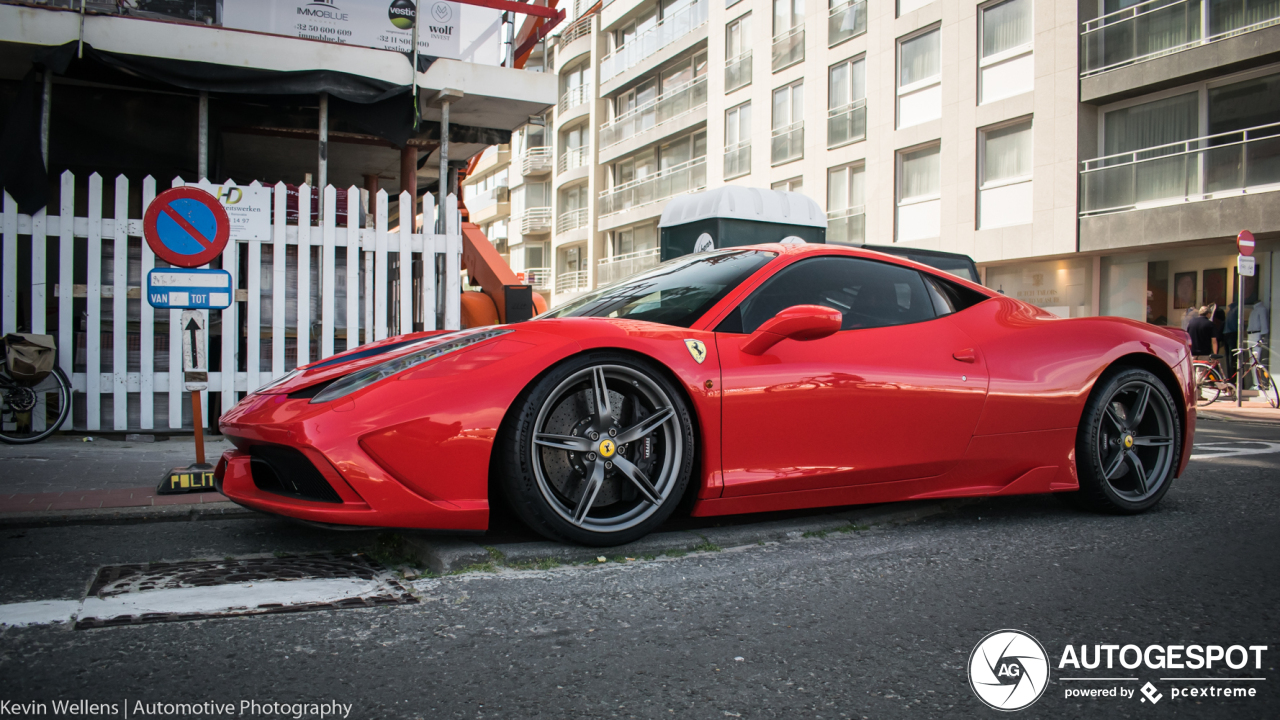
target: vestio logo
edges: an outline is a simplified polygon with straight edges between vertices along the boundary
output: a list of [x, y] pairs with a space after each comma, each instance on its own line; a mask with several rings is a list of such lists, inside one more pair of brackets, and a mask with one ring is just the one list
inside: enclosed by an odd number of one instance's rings
[[990, 633], [976, 645], [970, 656], [968, 670], [970, 686], [979, 699], [991, 708], [1002, 711], [1017, 711], [1028, 707], [1037, 701], [1045, 691], [1049, 678], [1049, 666], [1047, 654], [1043, 647], [1035, 638], [1021, 631], [1007, 629]]

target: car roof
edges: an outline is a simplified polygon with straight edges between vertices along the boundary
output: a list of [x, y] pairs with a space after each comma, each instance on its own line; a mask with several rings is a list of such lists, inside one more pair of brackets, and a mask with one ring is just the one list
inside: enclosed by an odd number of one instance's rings
[[910, 267], [950, 281], [956, 282], [989, 296], [997, 295], [988, 288], [934, 267], [914, 261], [901, 255], [889, 254], [862, 247], [821, 243], [770, 243], [766, 244], [733, 247], [732, 250], [759, 250], [775, 253], [781, 258], [791, 258], [809, 256], [836, 255], [858, 257]]

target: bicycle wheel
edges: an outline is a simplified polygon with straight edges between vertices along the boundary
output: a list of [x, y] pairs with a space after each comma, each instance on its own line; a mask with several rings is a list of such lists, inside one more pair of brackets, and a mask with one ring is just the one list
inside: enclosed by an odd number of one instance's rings
[[1258, 392], [1264, 397], [1272, 408], [1280, 407], [1280, 391], [1272, 377], [1265, 367], [1259, 365], [1254, 367], [1254, 378]]
[[12, 444], [27, 444], [41, 441], [57, 431], [70, 415], [72, 399], [71, 384], [61, 369], [56, 369], [36, 386], [27, 386], [16, 384], [6, 375], [0, 377], [0, 442]]
[[1211, 365], [1200, 363], [1194, 363], [1193, 368], [1195, 375], [1197, 394], [1197, 406], [1205, 406], [1217, 400], [1221, 392], [1219, 385], [1221, 378], [1216, 369]]

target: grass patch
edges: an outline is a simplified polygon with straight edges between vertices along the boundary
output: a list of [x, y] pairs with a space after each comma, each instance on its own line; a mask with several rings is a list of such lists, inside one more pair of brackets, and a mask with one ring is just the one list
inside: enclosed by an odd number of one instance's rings
[[708, 541], [693, 548], [693, 551], [700, 552], [720, 552], [723, 548]]
[[399, 533], [386, 533], [378, 536], [372, 545], [364, 551], [373, 559], [384, 567], [393, 568], [408, 566], [418, 569], [422, 569], [421, 561], [410, 549], [404, 538]]
[[825, 538], [828, 534], [829, 531], [823, 530], [818, 531], [807, 531], [803, 533], [802, 537], [807, 538]]
[[506, 567], [518, 570], [549, 570], [563, 565], [558, 559], [549, 557], [533, 560], [523, 561], [519, 562], [507, 563]]
[[667, 557], [680, 558], [685, 556], [689, 553], [684, 550], [675, 549], [672, 549], [664, 551], [663, 555]]
[[870, 529], [870, 526], [866, 525], [861, 525], [852, 524], [835, 529], [833, 532], [845, 533], [866, 531]]
[[451, 575], [457, 575], [470, 572], [497, 572], [497, 567], [493, 561], [483, 563], [473, 564], [448, 573]]
[[504, 561], [504, 554], [495, 547], [491, 546], [482, 546], [489, 554], [494, 561], [499, 562]]

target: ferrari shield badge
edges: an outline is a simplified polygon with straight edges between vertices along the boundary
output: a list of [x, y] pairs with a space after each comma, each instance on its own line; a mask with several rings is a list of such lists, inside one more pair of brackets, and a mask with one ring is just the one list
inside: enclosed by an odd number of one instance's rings
[[703, 342], [692, 339], [686, 339], [684, 342], [692, 357], [697, 363], [702, 364], [706, 358], [706, 348]]

